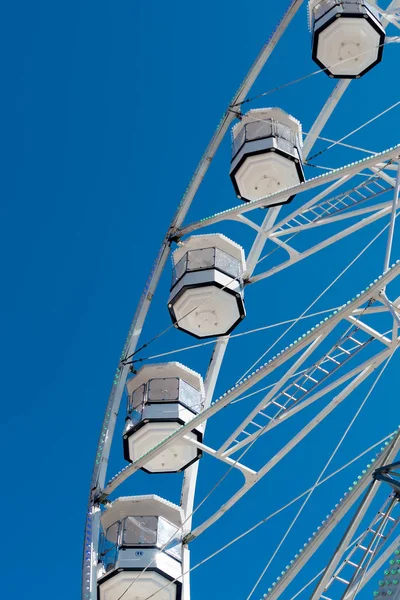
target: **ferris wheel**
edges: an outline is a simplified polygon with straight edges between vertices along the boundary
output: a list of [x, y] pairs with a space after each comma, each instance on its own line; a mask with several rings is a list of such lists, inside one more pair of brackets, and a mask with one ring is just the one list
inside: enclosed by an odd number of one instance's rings
[[[400, 264], [393, 247], [400, 186], [400, 144], [377, 152], [352, 145], [350, 136], [390, 112], [399, 102], [373, 115], [346, 135], [337, 141], [325, 137], [323, 131], [353, 79], [359, 79], [385, 61], [386, 45], [399, 41], [400, 0], [385, 3], [385, 8], [373, 0], [309, 0], [303, 25], [310, 30], [312, 56], [317, 70], [281, 87], [286, 87], [319, 73], [334, 80], [329, 94], [306, 134], [298, 117], [277, 106], [266, 106], [267, 93], [250, 94], [263, 68], [293, 20], [304, 8], [302, 0], [292, 0], [230, 103], [197, 168], [167, 232], [139, 302], [116, 371], [99, 438], [90, 489], [84, 538], [82, 600], [191, 600], [191, 573], [294, 505], [296, 512], [279, 523], [285, 524], [256, 580], [249, 581], [247, 598], [331, 600], [361, 598], [374, 584], [376, 597], [390, 596], [400, 600], [400, 485], [400, 433], [395, 422], [380, 439], [357, 440], [357, 451], [330, 473], [337, 454], [370, 398], [377, 404], [376, 391], [388, 368], [396, 364], [400, 321]], [[292, 476], [287, 462], [320, 426], [328, 422], [335, 410], [345, 419], [334, 448], [326, 448], [322, 438], [317, 449], [324, 466], [312, 485], [242, 531], [238, 525], [227, 543], [217, 546], [197, 565], [190, 561], [190, 553], [200, 537], [217, 526], [240, 501], [257, 489], [285, 464], [285, 487], [290, 489]], [[239, 349], [249, 334], [272, 328], [265, 320], [276, 302], [275, 281], [289, 281], [293, 270], [326, 251], [334, 258], [337, 244], [355, 239], [363, 241], [341, 270], [332, 271], [330, 282], [296, 318], [278, 324], [287, 328], [253, 360], [244, 354], [229, 374], [232, 386], [216, 397], [219, 373], [226, 363], [232, 339]], [[281, 549], [316, 489], [352, 466], [358, 468], [361, 459], [370, 461], [326, 509], [323, 521], [311, 523], [304, 545], [277, 569]], [[215, 155], [227, 134], [231, 133], [230, 169], [232, 202], [229, 208], [190, 221], [189, 210]], [[362, 288], [328, 310], [315, 311], [315, 305], [379, 241], [380, 272], [364, 272]], [[156, 339], [160, 346], [165, 329], [149, 338], [142, 332], [159, 282], [165, 305], [179, 349], [147, 357], [144, 353]], [[252, 295], [266, 294], [262, 281], [269, 281], [268, 308], [254, 329], [244, 329]], [[198, 475], [207, 461], [215, 461], [221, 475], [199, 502], [195, 496]], [[361, 156], [334, 169], [315, 165], [315, 159], [331, 148]], [[178, 353], [197, 347], [209, 352], [207, 372], [200, 373]], [[135, 480], [140, 470], [146, 474], [148, 494], [121, 495], [121, 485]], [[107, 473], [111, 448], [127, 465], [117, 473]], [[170, 486], [179, 486], [180, 503], [173, 503], [169, 497]], [[161, 275], [169, 269], [172, 279], [170, 289], [163, 289]], [[230, 477], [237, 481], [241, 484], [229, 486], [225, 497], [218, 492]], [[346, 410], [346, 401], [358, 393], [355, 413]], [[154, 492], [154, 480], [167, 481], [163, 495]], [[243, 244], [232, 234], [243, 229], [251, 243]], [[202, 510], [216, 494], [220, 498], [207, 513]], [[200, 593], [214, 599], [206, 581]], [[208, 443], [206, 425], [213, 438]]]

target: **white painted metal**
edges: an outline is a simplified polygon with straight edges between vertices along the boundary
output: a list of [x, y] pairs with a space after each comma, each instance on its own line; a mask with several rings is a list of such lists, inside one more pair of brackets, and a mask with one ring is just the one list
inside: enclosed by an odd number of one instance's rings
[[330, 171], [284, 191], [273, 194], [252, 202], [243, 204], [208, 217], [174, 231], [183, 236], [204, 227], [209, 226], [222, 221], [231, 219], [261, 207], [267, 202], [279, 203], [285, 199], [289, 193], [292, 195], [297, 194], [314, 189], [322, 185], [330, 183], [339, 179], [345, 176], [353, 176], [361, 172], [365, 169], [373, 167], [382, 161], [395, 160], [400, 156], [400, 144], [387, 150], [370, 157], [365, 158], [359, 161], [340, 168]]
[[[342, 309], [338, 319], [335, 314], [327, 325], [322, 323], [315, 332], [298, 341], [295, 348], [288, 348], [273, 361], [229, 392], [212, 405], [210, 403], [228, 338], [218, 340], [206, 380], [207, 395], [203, 412], [181, 427], [119, 474], [104, 489], [104, 480], [110, 445], [123, 387], [129, 367], [122, 362], [117, 372], [104, 423], [94, 472], [88, 518], [94, 517], [93, 537], [86, 529], [82, 600], [95, 600], [94, 571], [96, 567], [97, 548], [95, 539], [98, 531], [98, 502], [102, 501], [129, 476], [148, 462], [156, 459], [174, 443], [186, 441], [194, 448], [198, 448], [242, 472], [245, 477], [245, 485], [229, 502], [189, 535], [187, 539], [196, 537], [217, 519], [245, 493], [333, 409], [387, 356], [389, 339], [376, 329], [355, 318], [366, 310], [361, 306], [369, 300], [377, 300], [382, 290], [397, 276], [399, 269], [397, 265], [367, 289], [368, 293]], [[257, 471], [246, 465], [232, 460], [226, 451], [210, 448], [195, 439], [190, 439], [190, 430], [197, 426], [205, 426], [206, 420], [254, 385], [275, 368], [293, 358], [300, 365], [308, 352], [316, 349], [320, 339], [324, 339], [338, 323], [346, 320], [353, 322], [365, 333], [384, 344], [386, 349], [375, 355], [360, 368], [356, 368], [318, 391], [271, 422], [272, 427], [312, 402], [339, 385], [338, 381], [350, 383], [301, 431], [270, 461]], [[222, 138], [235, 116], [235, 112], [280, 36], [302, 2], [292, 2], [281, 24], [259, 57], [225, 115], [198, 168], [166, 237], [150, 279], [135, 316], [122, 357], [123, 360], [134, 352], [152, 296], [168, 255], [170, 242], [176, 235], [180, 236], [215, 222], [231, 219], [245, 222], [258, 232], [249, 257], [247, 275], [251, 277], [266, 240], [270, 239], [286, 248], [291, 258], [296, 257], [296, 250], [284, 242], [284, 223], [273, 226], [280, 209], [271, 209], [260, 228], [243, 215], [263, 203], [251, 203], [248, 209], [235, 208], [210, 218], [183, 228], [182, 222], [212, 158]], [[394, 161], [400, 154], [400, 145], [393, 149], [356, 164], [340, 169], [290, 190], [290, 194], [305, 191], [326, 183], [336, 182], [317, 196], [319, 201], [354, 175], [360, 173], [366, 168], [377, 169], [377, 176], [393, 187], [393, 181], [384, 173], [385, 161]], [[186, 522], [183, 526], [186, 533], [190, 531], [194, 504], [194, 495], [198, 466], [197, 462], [185, 474], [181, 502]], [[309, 152], [316, 138], [348, 84], [340, 82], [329, 98], [306, 140], [305, 149]], [[352, 217], [360, 217], [371, 212], [369, 223], [388, 214], [394, 202], [353, 210]], [[348, 213], [338, 214], [330, 221], [328, 216], [298, 226], [296, 233], [349, 218]], [[183, 578], [183, 600], [190, 600], [189, 576]], [[325, 245], [318, 245], [302, 258], [342, 238], [327, 238]], [[189, 571], [189, 550], [185, 544], [183, 558], [185, 571]], [[370, 311], [388, 312], [393, 307], [389, 300], [389, 305], [374, 307]], [[348, 228], [338, 235], [344, 237], [364, 226], [360, 221], [355, 229]], [[280, 195], [274, 194], [274, 201], [287, 199], [289, 190], [285, 190]], [[285, 375], [274, 389], [277, 394], [287, 379]], [[397, 330], [393, 324], [393, 344], [398, 343]], [[254, 434], [251, 443], [258, 438]]]
[[345, 587], [344, 598], [348, 599], [349, 597], [354, 596], [355, 586], [359, 590], [369, 566], [387, 542], [398, 523], [399, 517], [393, 517], [396, 512], [397, 501], [393, 502], [393, 496], [391, 493], [386, 499], [383, 505], [374, 516], [371, 522], [362, 534], [357, 536], [347, 549], [338, 567], [327, 585], [324, 596], [329, 589], [329, 594], [336, 596], [340, 583], [341, 592], [343, 592], [343, 584]]
[[[195, 495], [199, 465], [198, 461], [185, 470], [184, 480], [182, 486], [181, 499], [180, 503], [184, 511], [184, 531], [190, 532], [192, 528], [192, 523]], [[228, 337], [220, 337], [216, 342], [210, 362], [205, 381], [205, 393], [204, 410], [208, 409], [211, 403], [218, 377], [228, 343], [230, 338]], [[184, 600], [190, 600], [190, 551], [187, 544], [183, 545], [183, 577], [182, 581], [183, 589], [183, 596]], [[202, 424], [204, 433], [206, 426], [206, 421]], [[201, 448], [205, 451], [205, 448]]]
[[[400, 433], [398, 433], [389, 445], [387, 449], [375, 463], [371, 465], [363, 479], [348, 493], [344, 497], [336, 509], [322, 525], [302, 552], [276, 584], [268, 595], [268, 600], [276, 600], [288, 586], [316, 552], [320, 546], [359, 498], [366, 492], [367, 488], [372, 488], [371, 483], [371, 476], [377, 467], [391, 462], [398, 452], [400, 448]], [[369, 506], [369, 502], [363, 502], [362, 511], [364, 514]], [[368, 496], [371, 501], [375, 493], [375, 487]], [[336, 555], [333, 559], [337, 565]], [[361, 520], [361, 514], [356, 518]]]
[[306, 159], [322, 130], [338, 103], [350, 84], [352, 80], [340, 80], [331, 93], [322, 110], [305, 139], [303, 146], [303, 154]]
[[370, 484], [369, 488], [352, 520], [340, 542], [332, 558], [326, 567], [323, 575], [309, 600], [315, 600], [320, 598], [339, 563], [342, 555], [351, 541], [361, 522], [368, 508], [380, 487], [378, 481], [374, 481]]
[[[400, 536], [397, 536], [390, 545], [376, 560], [369, 568], [366, 572], [359, 586], [357, 592], [361, 591], [364, 587], [371, 579], [380, 570], [390, 557], [393, 554], [400, 544]], [[346, 600], [351, 600], [354, 596], [354, 590], [350, 589], [347, 595]]]
[[390, 260], [392, 249], [394, 232], [396, 213], [398, 207], [400, 186], [400, 163], [398, 164], [394, 195], [392, 203], [392, 207], [390, 225], [388, 233], [388, 240], [384, 264], [384, 272], [389, 268]]

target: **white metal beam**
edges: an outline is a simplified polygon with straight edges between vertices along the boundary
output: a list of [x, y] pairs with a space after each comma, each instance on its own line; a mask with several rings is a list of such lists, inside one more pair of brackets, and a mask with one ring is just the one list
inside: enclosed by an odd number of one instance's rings
[[219, 455], [222, 455], [246, 426], [272, 399], [279, 391], [285, 383], [289, 380], [291, 376], [299, 370], [305, 361], [316, 349], [325, 338], [328, 332], [316, 338], [295, 362], [275, 384], [256, 406], [226, 440], [221, 446], [218, 451]]
[[[223, 457], [227, 457], [235, 454], [245, 446], [253, 442], [256, 438], [261, 436], [288, 419], [317, 401], [345, 383], [357, 375], [371, 365], [375, 357], [370, 357], [368, 360], [321, 389], [313, 394], [308, 398], [295, 405], [272, 420], [264, 427], [262, 431], [258, 431], [250, 435], [236, 445], [231, 447], [224, 453]], [[383, 360], [391, 354], [389, 349], [381, 353]]]
[[376, 481], [372, 481], [369, 488], [360, 505], [344, 534], [331, 559], [326, 567], [323, 575], [320, 579], [314, 591], [310, 597], [310, 600], [319, 600], [327, 585], [338, 565], [341, 559], [343, 554], [354, 536], [364, 516], [376, 494], [380, 486], [380, 482]]
[[400, 446], [400, 434], [399, 432], [388, 446], [386, 452], [383, 452], [376, 462], [371, 465], [363, 479], [347, 494], [334, 512], [316, 533], [312, 540], [308, 543], [294, 563], [279, 580], [268, 595], [268, 600], [277, 600], [283, 592], [299, 573], [338, 524], [343, 519], [350, 509], [366, 490], [371, 482], [371, 477], [376, 468], [384, 464], [391, 462], [398, 453]]
[[347, 80], [344, 79], [339, 81], [331, 93], [325, 104], [323, 109], [314, 123], [304, 142], [303, 149], [303, 154], [306, 159], [327, 121], [336, 107], [338, 103], [350, 84], [351, 80], [347, 79]]
[[357, 590], [352, 587], [346, 595], [346, 600], [349, 600], [354, 597], [354, 593], [357, 591], [361, 591], [364, 587], [371, 579], [384, 565], [387, 561], [393, 554], [400, 544], [400, 535], [395, 538], [395, 539], [382, 554], [370, 567], [365, 574]]
[[258, 274], [249, 278], [248, 283], [255, 283], [269, 277], [278, 272], [324, 249], [359, 230], [384, 217], [390, 213], [391, 208], [390, 204], [386, 207], [359, 221], [306, 250], [302, 252], [293, 251], [289, 259], [266, 271]]
[[333, 410], [339, 406], [352, 391], [365, 380], [382, 361], [375, 361], [373, 365], [366, 368], [349, 384], [325, 407], [312, 419], [295, 435], [291, 438], [289, 442], [268, 461], [257, 473], [253, 478], [249, 478], [241, 488], [226, 502], [222, 506], [200, 525], [194, 529], [191, 535], [191, 539], [198, 537], [207, 529], [218, 520], [231, 508], [258, 482], [305, 438], [310, 432], [330, 414]]
[[[196, 462], [185, 470], [181, 493], [181, 500], [180, 504], [184, 513], [184, 533], [191, 530], [195, 495], [199, 465], [199, 461]], [[205, 381], [205, 398], [203, 411], [210, 407], [218, 376], [229, 340], [229, 336], [225, 336], [218, 339], [215, 345], [208, 369]], [[182, 566], [183, 573], [182, 580], [182, 600], [190, 600], [190, 551], [186, 543], [183, 547]], [[204, 446], [200, 449], [207, 452], [209, 447]], [[239, 464], [238, 468], [244, 471], [245, 467]], [[206, 427], [206, 420], [203, 424], [204, 432]], [[191, 437], [186, 439], [190, 441]]]
[[297, 185], [264, 197], [223, 211], [195, 222], [175, 231], [177, 235], [182, 236], [204, 227], [235, 217], [239, 215], [256, 209], [265, 206], [266, 201], [275, 203], [283, 201], [287, 196], [289, 190], [291, 195], [301, 194], [302, 193], [332, 182], [347, 175], [352, 176], [366, 169], [375, 166], [378, 162], [396, 159], [400, 156], [400, 144], [389, 149], [370, 157], [365, 158], [361, 160], [343, 167], [328, 172]]

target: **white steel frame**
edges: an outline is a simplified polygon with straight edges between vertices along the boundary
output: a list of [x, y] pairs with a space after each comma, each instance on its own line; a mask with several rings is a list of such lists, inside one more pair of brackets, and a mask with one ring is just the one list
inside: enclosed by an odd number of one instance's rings
[[[85, 529], [82, 584], [82, 600], [97, 600], [96, 577], [101, 505], [118, 486], [174, 440], [183, 437], [198, 424], [202, 423], [252, 388], [274, 370], [287, 363], [287, 370], [237, 428], [229, 434], [219, 448], [212, 448], [202, 443], [185, 438], [212, 456], [243, 473], [244, 485], [217, 511], [193, 530], [191, 525], [199, 461], [185, 471], [181, 496], [185, 517], [183, 600], [190, 600], [188, 543], [200, 535], [241, 498], [394, 352], [400, 341], [398, 334], [400, 298], [389, 301], [386, 288], [400, 273], [400, 261], [389, 267], [395, 219], [398, 210], [400, 171], [396, 164], [400, 156], [400, 145], [320, 176], [273, 195], [274, 201], [284, 201], [289, 195], [302, 194], [322, 186], [327, 186], [315, 196], [277, 223], [280, 206], [269, 209], [260, 227], [245, 214], [264, 205], [265, 199], [243, 204], [194, 223], [183, 226], [185, 217], [215, 154], [237, 113], [237, 108], [247, 95], [279, 40], [302, 4], [302, 0], [292, 0], [285, 14], [248, 73], [224, 115], [201, 160], [168, 230], [136, 310], [115, 376], [102, 427], [92, 476]], [[390, 216], [387, 248], [382, 275], [361, 293], [234, 387], [211, 405], [219, 372], [230, 336], [220, 338], [216, 341], [205, 381], [206, 401], [202, 412], [106, 483], [107, 465], [120, 404], [130, 367], [127, 358], [135, 352], [152, 299], [174, 240], [206, 226], [228, 220], [234, 220], [255, 229], [256, 235], [247, 260], [248, 268], [244, 276], [247, 285], [253, 284], [282, 270], [329, 246], [376, 221]], [[248, 448], [271, 429], [343, 385], [342, 389], [273, 457], [261, 467], [255, 468], [241, 462]], [[279, 597], [278, 590], [283, 591], [347, 511], [367, 488], [373, 472], [371, 468], [360, 485], [342, 504], [335, 517], [313, 540], [297, 562], [272, 590], [271, 597]], [[350, 83], [347, 79], [337, 84], [316, 119], [304, 143], [304, 157], [309, 154], [316, 140]], [[261, 273], [254, 273], [267, 240], [284, 249], [288, 256], [287, 260]], [[337, 231], [305, 251], [299, 252], [290, 241], [292, 236], [303, 235], [317, 227], [324, 230], [334, 223]], [[319, 599], [350, 541], [348, 533], [339, 547], [312, 597]], [[344, 323], [355, 332], [346, 348], [338, 332], [338, 342], [329, 350], [316, 357], [323, 344]], [[333, 381], [327, 380], [372, 342], [377, 351]], [[390, 321], [390, 331], [380, 331], [364, 320], [376, 314], [386, 313]], [[306, 380], [313, 385], [308, 389], [297, 382], [297, 388], [303, 390], [304, 400], [287, 391], [299, 378], [298, 371], [305, 368]], [[357, 513], [357, 526], [380, 483], [373, 482]], [[388, 462], [395, 456], [400, 442], [398, 435], [374, 466]], [[386, 22], [397, 23], [400, 0], [394, 0], [385, 11]], [[361, 173], [364, 179], [344, 191], [337, 191]], [[369, 580], [374, 564], [367, 571], [362, 584]], [[398, 169], [396, 180], [388, 174], [394, 168]], [[394, 190], [391, 201], [387, 200], [385, 193]], [[277, 409], [276, 414], [264, 416], [269, 409]], [[325, 374], [320, 380], [313, 376], [314, 372]], [[359, 341], [355, 335], [364, 335], [364, 341]], [[250, 433], [245, 430], [250, 426], [256, 429]], [[266, 420], [260, 424], [260, 414]], [[349, 218], [353, 223], [346, 227]]]

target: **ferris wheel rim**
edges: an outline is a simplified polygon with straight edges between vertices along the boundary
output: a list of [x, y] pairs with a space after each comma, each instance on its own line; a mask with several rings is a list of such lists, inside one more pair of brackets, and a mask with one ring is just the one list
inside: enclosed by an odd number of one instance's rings
[[[176, 237], [176, 232], [182, 233], [190, 233], [188, 229], [179, 229], [182, 222], [210, 163], [213, 151], [215, 153], [221, 140], [236, 115], [232, 113], [231, 108], [235, 105], [233, 101], [229, 106], [220, 124], [196, 170], [194, 177], [168, 230], [138, 306], [121, 358], [135, 351], [135, 344], [138, 340], [149, 305], [160, 275], [166, 263], [169, 253], [172, 240]], [[239, 98], [248, 92], [283, 32], [302, 4], [302, 0], [293, 0], [284, 16], [282, 21], [250, 70], [243, 83], [240, 87], [235, 99]], [[306, 139], [305, 145], [308, 153], [325, 123], [332, 113], [337, 103], [351, 82], [342, 80], [335, 88], [328, 99], [323, 116], [319, 115]], [[105, 473], [101, 475], [101, 468], [97, 467], [107, 462], [108, 454], [102, 454], [100, 463], [95, 463], [90, 494], [88, 515], [94, 509], [95, 514], [99, 501], [105, 501], [104, 493]], [[115, 400], [118, 395], [122, 396], [122, 391], [129, 369], [120, 362], [117, 370], [102, 429], [115, 419], [112, 413], [115, 408]], [[251, 253], [253, 263], [255, 257], [260, 250], [257, 238]], [[223, 353], [227, 343], [218, 340], [216, 346]], [[269, 227], [277, 217], [277, 213], [265, 219]], [[84, 560], [83, 583], [87, 582], [87, 572]], [[393, 156], [399, 157], [398, 148], [392, 151]], [[83, 600], [88, 598], [83, 587]], [[132, 341], [131, 332], [134, 337], [134, 345]], [[220, 354], [218, 360], [222, 360]]]

